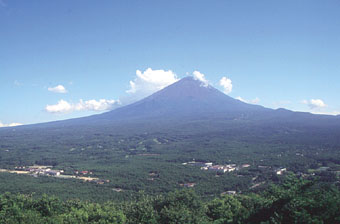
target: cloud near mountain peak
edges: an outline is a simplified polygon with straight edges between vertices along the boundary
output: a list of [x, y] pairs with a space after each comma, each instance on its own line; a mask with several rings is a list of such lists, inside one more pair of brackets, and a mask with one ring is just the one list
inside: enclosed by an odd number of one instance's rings
[[224, 90], [225, 95], [226, 94], [229, 94], [232, 90], [233, 87], [231, 79], [230, 79], [226, 77], [222, 77], [219, 82], [220, 86], [222, 86]]
[[[146, 70], [136, 70], [134, 79], [129, 81], [129, 87], [126, 91], [127, 95], [122, 98], [123, 103], [119, 100], [110, 100], [106, 99], [94, 100], [95, 99], [85, 101], [81, 99], [76, 103], [72, 103], [62, 99], [55, 104], [45, 106], [45, 111], [51, 113], [60, 114], [69, 113], [77, 111], [105, 111], [114, 109], [119, 106], [134, 102], [154, 93], [180, 80], [172, 70], [165, 70], [161, 69], [155, 70], [151, 68], [147, 68]], [[196, 80], [200, 81], [204, 87], [208, 87], [210, 82], [206, 79], [205, 75], [199, 71], [196, 70], [192, 73], [192, 77]], [[224, 93], [229, 94], [232, 90], [232, 81], [226, 77], [222, 77], [219, 83], [224, 89]], [[57, 93], [66, 93], [67, 91], [65, 87], [61, 85], [56, 85], [58, 86], [48, 88], [49, 91]]]
[[68, 113], [76, 111], [101, 111], [110, 110], [120, 105], [120, 101], [118, 100], [111, 100], [101, 99], [97, 101], [98, 100], [91, 100], [83, 101], [81, 98], [78, 103], [74, 104], [61, 99], [62, 100], [59, 100], [57, 104], [51, 105], [47, 105], [45, 108], [46, 111], [50, 113]]
[[148, 68], [143, 72], [139, 70], [136, 70], [136, 75], [135, 79], [130, 81], [129, 83], [130, 85], [130, 89], [126, 91], [127, 93], [134, 94], [138, 93], [139, 94], [143, 94], [152, 93], [162, 89], [171, 84], [179, 80], [176, 74], [170, 70], [167, 71], [163, 70], [154, 70], [150, 68]]
[[198, 71], [194, 71], [193, 74], [194, 79], [197, 80], [201, 81], [202, 85], [202, 86], [207, 87], [209, 85], [209, 81], [206, 79], [204, 74]]

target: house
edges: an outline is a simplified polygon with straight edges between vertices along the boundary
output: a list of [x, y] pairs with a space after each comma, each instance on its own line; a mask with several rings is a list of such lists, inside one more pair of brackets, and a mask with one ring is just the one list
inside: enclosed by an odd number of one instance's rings
[[220, 171], [224, 169], [224, 166], [218, 165], [213, 165], [215, 166], [211, 166], [207, 169], [211, 170]]
[[189, 187], [187, 188], [191, 187], [190, 188], [195, 186], [197, 184], [195, 183], [186, 183], [182, 184], [178, 184], [183, 187]]
[[112, 188], [113, 191], [118, 192], [122, 192], [124, 190], [120, 188]]
[[96, 180], [94, 182], [101, 185], [105, 183], [107, 181], [100, 179]]
[[59, 176], [60, 175], [60, 171], [54, 170], [47, 170], [45, 173], [45, 175], [55, 176]]
[[260, 165], [257, 167], [261, 169], [266, 169], [270, 168], [270, 166], [266, 166]]
[[236, 164], [231, 164], [229, 165], [224, 165], [226, 166], [220, 165], [216, 165], [208, 167], [209, 170], [211, 170], [219, 172], [223, 172], [223, 173], [227, 172], [231, 172], [236, 170]]
[[232, 168], [228, 168], [227, 171], [230, 172], [237, 170], [236, 169], [236, 167], [230, 167]]
[[236, 195], [236, 191], [225, 191], [227, 192], [222, 192], [221, 194], [222, 196], [227, 194], [230, 195]]
[[282, 175], [283, 173], [287, 171], [287, 169], [285, 168], [280, 168], [276, 170], [276, 174], [278, 175]]

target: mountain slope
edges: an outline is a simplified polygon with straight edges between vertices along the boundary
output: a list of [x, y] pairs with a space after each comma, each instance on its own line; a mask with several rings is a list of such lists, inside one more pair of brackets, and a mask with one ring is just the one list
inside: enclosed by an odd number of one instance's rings
[[[149, 129], [152, 125], [153, 129], [171, 127], [186, 127], [186, 124], [194, 122], [198, 125], [222, 131], [226, 125], [232, 128], [242, 124], [241, 126], [247, 128], [254, 126], [271, 127], [268, 129], [285, 127], [303, 129], [304, 132], [308, 129], [321, 127], [325, 128], [332, 127], [340, 127], [340, 116], [315, 115], [309, 113], [295, 112], [284, 109], [273, 110], [257, 105], [248, 104], [232, 98], [209, 85], [205, 85], [201, 82], [191, 77], [186, 77], [171, 85], [137, 102], [131, 104], [102, 114], [79, 118], [53, 122], [17, 127], [14, 129], [47, 128], [57, 128], [61, 131], [67, 127], [73, 130], [80, 130], [79, 126], [99, 130], [104, 126], [110, 126], [120, 130], [128, 126], [133, 129], [138, 125], [142, 124], [143, 129]], [[233, 121], [232, 124], [225, 124], [228, 121]]]
[[224, 94], [211, 86], [204, 86], [201, 82], [190, 77], [186, 77], [175, 83], [161, 90], [142, 100], [127, 106], [99, 115], [93, 116], [94, 119], [123, 120], [121, 119], [144, 119], [161, 118], [165, 119], [174, 118], [194, 118], [214, 116], [237, 116], [243, 113], [247, 113], [273, 111], [260, 106], [247, 104], [232, 98]]
[[51, 141], [60, 146], [68, 147], [77, 143], [88, 144], [92, 141], [99, 142], [110, 142], [116, 136], [133, 137], [140, 136], [167, 136], [171, 138], [175, 138], [198, 139], [205, 137], [223, 139], [235, 139], [242, 142], [280, 142], [306, 144], [312, 143], [340, 145], [340, 116], [317, 115], [300, 112], [295, 112], [284, 109], [273, 110], [261, 106], [248, 104], [232, 98], [210, 86], [203, 86], [201, 82], [189, 77], [187, 77], [137, 102], [102, 114], [80, 118], [25, 126], [4, 128], [0, 128], [0, 143], [5, 142], [4, 146], [13, 144], [27, 147], [27, 141], [31, 141], [32, 145], [49, 145]]
[[201, 82], [191, 77], [187, 77], [137, 102], [102, 114], [96, 115], [86, 118], [81, 118], [77, 121], [82, 122], [101, 124], [101, 122], [108, 123], [124, 122], [129, 121], [129, 123], [138, 122], [150, 123], [155, 121], [162, 122], [170, 121], [183, 123], [192, 120], [207, 121], [215, 123], [224, 120], [236, 120], [259, 124], [264, 125], [279, 125], [286, 124], [302, 126], [328, 126], [340, 125], [340, 121], [339, 117], [323, 115], [318, 115], [302, 112], [295, 112], [284, 109], [273, 110], [257, 105], [248, 104], [235, 99], [221, 92], [215, 88], [209, 85], [205, 85]]

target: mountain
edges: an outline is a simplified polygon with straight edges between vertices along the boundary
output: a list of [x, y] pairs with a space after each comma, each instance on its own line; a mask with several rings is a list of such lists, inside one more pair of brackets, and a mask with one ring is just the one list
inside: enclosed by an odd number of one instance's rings
[[204, 85], [201, 81], [196, 80], [192, 77], [187, 77], [159, 91], [144, 99], [127, 106], [99, 115], [93, 116], [96, 119], [120, 120], [129, 119], [150, 119], [159, 118], [163, 119], [176, 118], [195, 118], [211, 116], [223, 116], [257, 112], [271, 111], [272, 110], [256, 105], [250, 105], [230, 97], [209, 85]]
[[173, 122], [187, 122], [191, 120], [198, 120], [202, 121], [207, 120], [216, 122], [221, 120], [240, 120], [250, 122], [260, 122], [264, 124], [273, 123], [289, 124], [310, 125], [314, 124], [323, 125], [340, 125], [340, 121], [339, 116], [316, 115], [303, 112], [295, 112], [282, 108], [275, 110], [263, 107], [258, 105], [248, 104], [233, 98], [223, 93], [210, 85], [206, 85], [200, 81], [188, 76], [165, 88], [139, 101], [113, 110], [108, 112], [92, 116], [53, 122], [24, 126], [20, 128], [35, 127], [57, 127], [85, 125], [97, 126], [106, 125], [112, 125], [128, 123], [131, 125], [135, 122], [140, 123], [164, 122], [168, 121]]
[[235, 99], [221, 92], [210, 85], [206, 85], [192, 77], [186, 77], [171, 85], [139, 101], [102, 114], [79, 118], [12, 128], [4, 128], [0, 132], [4, 133], [10, 129], [15, 130], [19, 132], [27, 130], [32, 133], [29, 134], [34, 136], [34, 129], [43, 130], [44, 134], [55, 133], [63, 134], [70, 133], [74, 135], [86, 132], [87, 136], [94, 132], [105, 134], [124, 133], [128, 134], [149, 132], [151, 131], [155, 132], [192, 133], [200, 134], [205, 133], [233, 133], [233, 135], [246, 136], [255, 136], [259, 135], [264, 138], [275, 134], [279, 138], [282, 134], [286, 135], [294, 135], [298, 134], [310, 137], [316, 135], [320, 138], [329, 134], [335, 138], [339, 138], [340, 128], [340, 116], [317, 115], [301, 112], [295, 112], [284, 109], [279, 109], [275, 110], [256, 105], [248, 104]]
[[136, 123], [149, 123], [158, 122], [171, 124], [172, 126], [178, 122], [183, 124], [192, 121], [198, 121], [202, 122], [207, 121], [214, 123], [221, 123], [221, 121], [232, 120], [244, 121], [248, 124], [253, 123], [264, 125], [284, 125], [313, 126], [317, 125], [326, 126], [340, 125], [340, 117], [323, 115], [316, 115], [304, 112], [295, 112], [281, 108], [276, 110], [257, 105], [244, 103], [225, 94], [210, 85], [206, 85], [200, 81], [189, 76], [184, 78], [173, 84], [141, 100], [126, 106], [121, 107], [111, 111], [97, 115], [81, 118], [58, 122], [58, 124], [67, 125], [78, 125], [82, 124], [99, 126], [104, 125], [128, 124], [133, 125]]

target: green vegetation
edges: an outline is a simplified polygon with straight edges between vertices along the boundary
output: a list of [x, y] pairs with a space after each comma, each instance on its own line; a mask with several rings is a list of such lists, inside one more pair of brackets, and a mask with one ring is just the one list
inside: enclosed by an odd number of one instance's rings
[[[100, 184], [80, 180], [43, 176], [33, 176], [0, 172], [0, 192], [1, 196], [0, 223], [18, 223], [22, 220], [34, 223], [79, 223], [83, 222], [154, 223], [339, 223], [339, 187], [340, 161], [339, 138], [329, 138], [340, 132], [330, 129], [310, 129], [312, 132], [304, 132], [294, 128], [278, 126], [274, 128], [254, 125], [250, 127], [242, 122], [232, 120], [213, 124], [193, 121], [182, 126], [156, 127], [154, 123], [149, 126], [126, 126], [88, 127], [72, 129], [72, 126], [60, 128], [38, 128], [34, 130], [12, 129], [0, 132], [0, 169], [12, 170], [19, 166], [42, 165], [53, 166], [53, 169], [64, 170], [64, 175], [75, 175], [76, 171], [90, 171], [83, 176], [90, 176], [110, 181]], [[199, 166], [183, 164], [194, 160], [200, 162], [210, 162], [214, 164], [236, 164], [241, 169], [231, 172], [221, 173], [208, 170], [201, 170]], [[42, 213], [37, 205], [47, 201], [48, 206], [56, 206], [45, 210], [53, 212]], [[275, 172], [279, 168], [286, 168], [287, 172], [280, 175]], [[220, 195], [228, 191], [237, 195]], [[292, 173], [300, 179], [291, 178]], [[56, 195], [56, 199], [45, 195]]]
[[[231, 131], [220, 132], [194, 133], [190, 133], [184, 128], [179, 132], [171, 129], [161, 132], [152, 132], [141, 134], [141, 129], [125, 133], [126, 129], [119, 129], [120, 134], [114, 134], [118, 131], [111, 127], [109, 130], [90, 130], [84, 129], [72, 135], [72, 129], [65, 135], [65, 129], [53, 130], [54, 136], [48, 131], [35, 130], [34, 135], [28, 132], [17, 130], [15, 134], [8, 132], [1, 134], [0, 151], [0, 169], [13, 169], [17, 166], [40, 165], [53, 165], [55, 169], [64, 170], [67, 175], [74, 175], [75, 171], [85, 170], [93, 172], [90, 176], [111, 181], [102, 185], [71, 179], [65, 179], [50, 177], [35, 177], [23, 175], [0, 173], [0, 193], [34, 193], [38, 196], [43, 194], [56, 195], [62, 200], [73, 199], [88, 200], [94, 202], [105, 202], [107, 199], [117, 201], [134, 199], [139, 191], [143, 191], [149, 195], [157, 195], [182, 189], [182, 184], [189, 183], [195, 183], [195, 192], [204, 199], [210, 199], [230, 190], [244, 193], [261, 191], [273, 183], [280, 183], [282, 177], [275, 173], [275, 168], [284, 167], [289, 171], [306, 178], [319, 175], [321, 182], [335, 183], [339, 180], [340, 158], [337, 142], [331, 141], [324, 145], [324, 138], [317, 142], [317, 137], [310, 143], [306, 143], [297, 133], [294, 140], [291, 135], [265, 137], [259, 130], [239, 133], [241, 130], [235, 128]], [[192, 160], [205, 162], [211, 162], [215, 164], [247, 164], [251, 166], [234, 172], [221, 174], [211, 171], [203, 171], [197, 166], [181, 165]], [[115, 189], [123, 189], [116, 193]], [[319, 169], [324, 167], [329, 169]]]
[[203, 200], [192, 190], [182, 190], [156, 196], [149, 196], [140, 191], [137, 198], [131, 201], [119, 202], [94, 203], [76, 200], [63, 201], [55, 197], [49, 197], [45, 195], [36, 198], [31, 195], [15, 194], [6, 193], [0, 196], [0, 223], [120, 223], [206, 223], [322, 223], [340, 223], [340, 192], [335, 186], [320, 184], [314, 181], [308, 181], [288, 175], [280, 185], [271, 185], [266, 191], [256, 194], [226, 195], [208, 200]]

